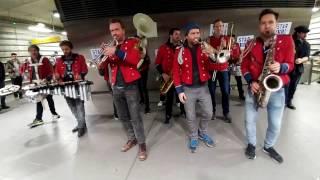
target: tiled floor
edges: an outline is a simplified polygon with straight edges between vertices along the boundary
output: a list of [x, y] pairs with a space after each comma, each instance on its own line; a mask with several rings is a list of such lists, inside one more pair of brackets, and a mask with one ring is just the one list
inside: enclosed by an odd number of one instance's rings
[[[209, 133], [214, 136], [218, 146], [209, 150], [202, 143], [197, 153], [191, 154], [186, 147], [187, 142], [184, 119], [175, 116], [174, 122], [169, 125], [163, 125], [164, 110], [155, 106], [159, 95], [155, 92], [151, 92], [152, 108], [152, 113], [144, 115], [145, 130], [147, 135], [147, 144], [149, 151], [148, 161], [142, 162], [136, 159], [137, 147], [126, 153], [119, 152], [121, 147], [127, 140], [121, 126], [120, 122], [112, 119], [112, 103], [110, 94], [93, 95], [93, 101], [86, 104], [86, 110], [89, 133], [79, 140], [76, 135], [71, 133], [71, 129], [75, 126], [75, 121], [62, 97], [54, 97], [56, 104], [57, 112], [63, 116], [57, 123], [52, 123], [49, 111], [45, 112], [44, 119], [47, 123], [43, 126], [33, 129], [28, 129], [27, 125], [34, 118], [35, 110], [35, 105], [23, 101], [16, 101], [11, 98], [7, 99], [12, 109], [0, 112], [0, 168], [0, 180], [116, 180], [172, 180], [300, 180], [320, 180], [320, 174], [320, 84], [300, 85], [296, 95], [295, 102], [297, 110], [285, 110], [282, 132], [277, 145], [277, 150], [284, 156], [285, 162], [280, 165], [273, 161], [261, 151], [261, 147], [265, 133], [266, 125], [265, 111], [262, 115], [258, 124], [257, 133], [259, 144], [257, 152], [257, 159], [253, 161], [245, 158], [244, 153], [245, 144], [244, 131], [244, 109], [241, 102], [234, 95], [231, 102], [231, 110], [233, 118], [233, 124], [226, 124], [219, 120], [211, 121], [209, 125]], [[221, 105], [219, 104], [217, 114], [221, 116]], [[177, 107], [174, 112], [178, 113]]]

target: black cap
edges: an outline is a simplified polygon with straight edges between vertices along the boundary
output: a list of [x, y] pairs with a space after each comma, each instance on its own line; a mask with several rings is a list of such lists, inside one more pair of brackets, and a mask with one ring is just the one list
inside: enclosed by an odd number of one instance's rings
[[299, 25], [301, 26], [298, 26], [294, 28], [295, 32], [301, 33], [299, 32], [308, 33], [310, 31], [307, 26]]

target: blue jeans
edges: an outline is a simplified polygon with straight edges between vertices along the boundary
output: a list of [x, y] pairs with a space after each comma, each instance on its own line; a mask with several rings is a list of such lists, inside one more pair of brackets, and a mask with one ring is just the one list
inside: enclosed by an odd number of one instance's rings
[[216, 108], [215, 93], [217, 81], [219, 81], [220, 88], [222, 96], [222, 101], [223, 115], [227, 115], [229, 112], [229, 83], [229, 73], [226, 69], [226, 71], [219, 71], [217, 72], [215, 81], [209, 80], [208, 85], [211, 96], [213, 111], [214, 113], [216, 110]]
[[[264, 143], [265, 148], [273, 147], [275, 144], [279, 134], [280, 134], [280, 130], [282, 121], [283, 114], [285, 102], [285, 95], [284, 88], [283, 88], [278, 91], [271, 94], [269, 101], [266, 108], [268, 116], [268, 126]], [[250, 90], [249, 89], [245, 100], [245, 119], [246, 135], [248, 143], [253, 145], [256, 146], [256, 123], [258, 116], [258, 112], [256, 108], [255, 98], [252, 94]]]

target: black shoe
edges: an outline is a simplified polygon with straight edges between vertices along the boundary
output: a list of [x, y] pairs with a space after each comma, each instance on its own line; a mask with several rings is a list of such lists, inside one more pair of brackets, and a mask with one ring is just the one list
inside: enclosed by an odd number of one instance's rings
[[215, 112], [213, 112], [211, 119], [211, 120], [215, 120], [216, 119]]
[[72, 133], [74, 133], [78, 131], [80, 129], [76, 126], [73, 130], [72, 128]]
[[239, 98], [240, 100], [245, 101], [245, 96], [244, 95], [240, 95]]
[[224, 119], [222, 120], [226, 123], [232, 123], [232, 119], [229, 113], [225, 115], [224, 114]]
[[171, 117], [171, 115], [166, 115], [166, 119], [164, 123], [165, 124], [169, 124]]
[[1, 108], [4, 109], [9, 109], [10, 107], [6, 105], [2, 105]]
[[287, 108], [294, 110], [297, 108], [291, 103], [288, 103], [287, 106]]
[[278, 153], [276, 151], [273, 147], [267, 148], [264, 147], [263, 149], [263, 153], [264, 152], [269, 155], [272, 159], [276, 160], [278, 163], [282, 163], [283, 161], [283, 160], [282, 156]]
[[149, 111], [151, 111], [149, 107], [147, 108], [145, 108], [145, 112], [144, 113], [146, 114], [151, 112]]
[[86, 133], [87, 129], [86, 127], [82, 128], [78, 128], [78, 137], [81, 137]]
[[248, 144], [248, 145], [246, 149], [245, 154], [248, 159], [250, 159], [254, 160], [256, 157], [255, 148], [256, 150], [255, 146], [251, 145], [253, 144]]

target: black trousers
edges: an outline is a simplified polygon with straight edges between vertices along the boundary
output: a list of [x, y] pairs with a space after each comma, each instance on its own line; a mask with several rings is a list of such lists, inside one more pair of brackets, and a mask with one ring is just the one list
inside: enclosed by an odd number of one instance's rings
[[17, 85], [21, 87], [20, 88], [19, 91], [14, 93], [14, 97], [19, 97], [17, 96], [22, 97], [22, 90], [21, 92], [23, 78], [21, 77], [23, 76], [18, 76], [14, 78], [11, 78], [11, 81], [13, 85]]
[[290, 73], [290, 80], [289, 84], [285, 87], [286, 89], [286, 104], [291, 104], [292, 102], [292, 100], [300, 80], [303, 73], [302, 73], [295, 69], [294, 71]]
[[140, 102], [143, 102], [145, 105], [145, 109], [150, 109], [150, 107], [149, 96], [147, 87], [148, 75], [148, 70], [140, 72], [141, 73], [141, 77], [138, 82], [138, 85], [140, 97]]
[[[234, 76], [236, 81], [238, 91], [239, 97], [244, 97], [244, 93], [242, 81], [242, 77], [240, 76]], [[230, 85], [229, 94], [230, 94], [231, 85], [231, 81], [230, 80], [232, 75], [230, 71], [229, 72], [229, 81]]]
[[[52, 96], [53, 95], [47, 95], [46, 99], [48, 103], [49, 108], [52, 114], [53, 115], [57, 115], [55, 108], [54, 102]], [[42, 119], [43, 111], [43, 106], [41, 102], [38, 102], [36, 105], [36, 114], [37, 112], [36, 117], [38, 119]]]
[[[5, 100], [6, 98], [6, 96], [2, 96], [0, 99], [1, 99], [1, 106], [6, 106]], [[5, 83], [3, 79], [3, 82], [1, 79], [0, 84], [0, 88], [1, 88], [5, 87]], [[0, 109], [1, 109], [1, 108], [0, 107]]]
[[[166, 95], [166, 100], [167, 98], [166, 102], [165, 107], [166, 105], [166, 117], [171, 117], [172, 115], [172, 108], [174, 100], [174, 96], [178, 96], [175, 90], [175, 88], [173, 85], [169, 90]], [[185, 113], [184, 106], [181, 102], [180, 104], [180, 109], [181, 113]], [[178, 102], [180, 102], [179, 99]]]

